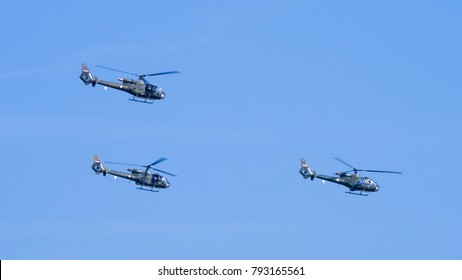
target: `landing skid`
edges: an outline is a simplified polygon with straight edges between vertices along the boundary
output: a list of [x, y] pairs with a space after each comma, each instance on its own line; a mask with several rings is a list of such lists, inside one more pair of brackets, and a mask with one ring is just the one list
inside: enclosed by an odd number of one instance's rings
[[153, 104], [153, 102], [147, 102], [147, 99], [143, 100], [145, 101], [134, 99], [136, 98], [132, 98], [128, 100], [138, 102], [142, 103], [151, 104]]
[[138, 190], [148, 191], [153, 192], [160, 192], [156, 190], [151, 189], [153, 188], [149, 189], [146, 189], [141, 187], [137, 187]]
[[344, 193], [355, 195], [364, 196], [368, 196], [368, 194], [362, 194], [362, 192], [358, 193], [353, 192], [349, 191], [350, 192], [346, 192]]

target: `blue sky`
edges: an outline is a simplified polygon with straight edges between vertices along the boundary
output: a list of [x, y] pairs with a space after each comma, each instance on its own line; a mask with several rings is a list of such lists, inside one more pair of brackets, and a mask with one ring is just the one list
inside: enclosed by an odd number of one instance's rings
[[[462, 189], [458, 176], [461, 171], [462, 120], [460, 86], [462, 29], [460, 1], [173, 1], [82, 1], [71, 3], [47, 0], [47, 4], [9, 0], [0, 10], [2, 69], [0, 75], [2, 86], [1, 134], [0, 259], [462, 259]], [[128, 101], [129, 94], [85, 85], [79, 80], [81, 62], [86, 62], [95, 76], [112, 81], [125, 75], [94, 67], [99, 64], [131, 72], [148, 73], [177, 70], [182, 73], [148, 79], [165, 90], [167, 99], [148, 105]], [[170, 179], [171, 188], [157, 193], [139, 192], [133, 183], [95, 175], [91, 169], [93, 153], [98, 153], [103, 160], [147, 164], [161, 157], [170, 158], [158, 167], [180, 176]], [[303, 179], [298, 173], [301, 156], [319, 173], [328, 174], [349, 169], [332, 159], [336, 155], [359, 168], [403, 171], [404, 175], [368, 174], [382, 186], [380, 192], [364, 197], [346, 195], [342, 186]], [[107, 165], [122, 171], [123, 167]]]

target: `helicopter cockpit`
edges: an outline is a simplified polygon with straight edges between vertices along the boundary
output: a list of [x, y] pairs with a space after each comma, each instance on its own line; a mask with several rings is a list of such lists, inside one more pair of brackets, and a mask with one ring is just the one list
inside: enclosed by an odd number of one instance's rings
[[161, 176], [158, 174], [153, 174], [152, 179], [152, 183], [156, 185], [159, 185], [159, 187], [164, 188], [168, 188], [170, 185], [169, 181], [165, 178]]
[[159, 98], [161, 99], [165, 98], [165, 94], [162, 88], [158, 87], [156, 87], [156, 90], [155, 88], [157, 95], [158, 93]]
[[165, 94], [162, 88], [149, 84], [147, 84], [145, 89], [146, 91], [147, 92], [156, 96], [161, 99], [163, 99], [165, 96]]
[[368, 190], [366, 191], [376, 192], [380, 190], [380, 188], [376, 182], [371, 179], [367, 177], [363, 177], [362, 180], [358, 182], [357, 187], [362, 187], [361, 185], [365, 186], [364, 189]]

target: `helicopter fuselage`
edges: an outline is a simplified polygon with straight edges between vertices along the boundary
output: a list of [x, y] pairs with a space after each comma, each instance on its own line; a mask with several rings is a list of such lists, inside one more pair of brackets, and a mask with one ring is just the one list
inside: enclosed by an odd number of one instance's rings
[[376, 192], [380, 190], [379, 186], [376, 182], [371, 179], [367, 177], [362, 177], [357, 174], [349, 174], [343, 173], [336, 177], [320, 174], [314, 173], [316, 174], [306, 176], [303, 172], [303, 168], [300, 172], [305, 178], [311, 177], [335, 183], [342, 185], [350, 189], [350, 191], [371, 192]]
[[168, 188], [170, 185], [169, 181], [164, 177], [158, 174], [147, 171], [136, 169], [128, 169], [129, 172], [131, 172], [131, 176], [135, 179], [131, 179], [138, 185], [148, 186], [158, 188]]
[[127, 92], [135, 97], [145, 99], [156, 100], [160, 100], [165, 98], [165, 93], [161, 88], [151, 84], [145, 83], [142, 79], [138, 80], [129, 79], [125, 78], [119, 78], [118, 80], [122, 82], [122, 84], [114, 82], [106, 81], [97, 79], [95, 82], [104, 86], [108, 87]]
[[165, 189], [170, 187], [169, 181], [164, 177], [158, 174], [153, 173], [149, 171], [140, 170], [136, 169], [128, 169], [129, 173], [118, 171], [107, 170], [107, 174], [111, 174], [112, 175], [130, 180], [135, 182], [135, 184], [142, 186], [146, 186], [154, 188], [161, 188]]

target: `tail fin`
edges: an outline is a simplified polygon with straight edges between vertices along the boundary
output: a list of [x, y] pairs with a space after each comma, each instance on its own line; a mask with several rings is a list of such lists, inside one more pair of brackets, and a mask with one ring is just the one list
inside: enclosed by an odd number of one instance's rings
[[97, 82], [97, 77], [93, 77], [93, 76], [89, 69], [85, 63], [82, 63], [82, 71], [80, 77], [80, 79], [85, 83], [83, 84], [87, 85], [91, 83], [94, 87]]
[[95, 154], [93, 158], [94, 160], [92, 167], [92, 168], [95, 172], [95, 173], [99, 175], [99, 174], [103, 173], [104, 176], [106, 176], [107, 170], [103, 165], [101, 161], [97, 155]]
[[304, 178], [305, 179], [311, 178], [312, 181], [316, 176], [316, 172], [311, 169], [308, 165], [306, 161], [303, 159], [301, 159], [301, 166], [300, 173]]

